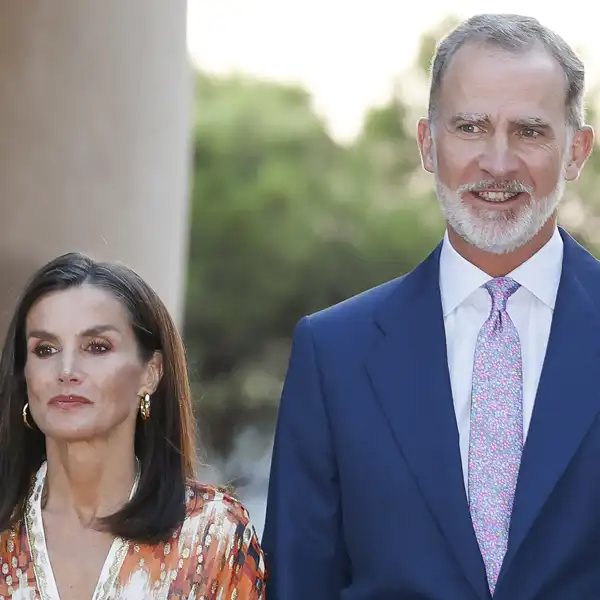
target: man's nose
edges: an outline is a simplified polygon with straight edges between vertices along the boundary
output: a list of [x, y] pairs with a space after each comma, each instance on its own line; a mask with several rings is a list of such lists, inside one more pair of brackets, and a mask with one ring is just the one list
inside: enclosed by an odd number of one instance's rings
[[495, 179], [511, 179], [518, 169], [518, 159], [516, 154], [510, 144], [506, 135], [498, 134], [490, 138], [483, 149], [479, 161], [479, 168]]

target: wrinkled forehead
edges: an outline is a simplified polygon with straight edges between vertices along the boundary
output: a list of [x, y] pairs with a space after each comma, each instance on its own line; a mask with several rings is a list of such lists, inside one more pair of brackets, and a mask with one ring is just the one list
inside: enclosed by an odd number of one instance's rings
[[496, 126], [507, 125], [525, 120], [539, 121], [557, 128], [565, 125], [567, 117], [566, 99], [567, 95], [565, 74], [559, 63], [544, 49], [536, 46], [526, 52], [516, 53], [482, 44], [468, 44], [458, 50], [452, 58], [442, 79], [438, 101], [439, 116], [446, 121], [453, 119], [459, 114], [482, 115]]

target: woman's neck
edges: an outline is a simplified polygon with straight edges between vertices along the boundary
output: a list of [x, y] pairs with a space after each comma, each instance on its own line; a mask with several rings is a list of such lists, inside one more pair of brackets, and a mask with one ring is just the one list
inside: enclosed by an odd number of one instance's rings
[[120, 509], [129, 499], [135, 482], [138, 469], [133, 446], [123, 448], [121, 444], [117, 444], [113, 441], [64, 443], [47, 440], [47, 468], [44, 510], [61, 516], [76, 518], [82, 525], [92, 526], [96, 519], [106, 516]]

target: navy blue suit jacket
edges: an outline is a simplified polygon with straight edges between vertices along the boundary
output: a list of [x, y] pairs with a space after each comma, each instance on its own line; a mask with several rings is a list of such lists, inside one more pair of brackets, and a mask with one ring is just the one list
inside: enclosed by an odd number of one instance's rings
[[[457, 426], [451, 393], [439, 285], [439, 248], [409, 274], [298, 322], [278, 418], [263, 542], [269, 571], [267, 600], [490, 600], [485, 571], [471, 522], [462, 474]], [[506, 556], [493, 600], [592, 600], [600, 597], [600, 264], [562, 230], [565, 247], [562, 273], [548, 346], [519, 475]]]

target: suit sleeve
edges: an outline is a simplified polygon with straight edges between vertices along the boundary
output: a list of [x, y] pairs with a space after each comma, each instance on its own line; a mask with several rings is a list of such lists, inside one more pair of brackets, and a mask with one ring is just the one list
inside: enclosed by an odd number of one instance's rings
[[280, 405], [273, 451], [263, 546], [266, 554], [267, 572], [267, 600], [335, 600], [344, 586], [346, 567], [346, 557], [341, 528], [340, 490], [334, 452], [317, 357], [309, 318], [305, 317], [298, 323], [294, 335], [291, 355]]

